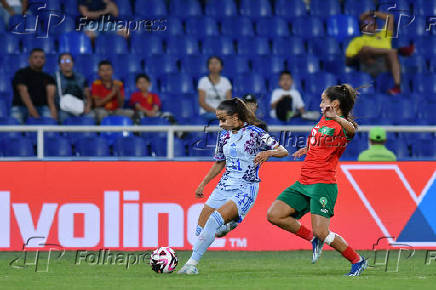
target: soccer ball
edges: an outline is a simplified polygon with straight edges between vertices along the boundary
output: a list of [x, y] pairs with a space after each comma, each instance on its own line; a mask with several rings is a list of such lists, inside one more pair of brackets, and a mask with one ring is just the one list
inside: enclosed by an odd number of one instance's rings
[[150, 260], [150, 264], [152, 268], [152, 270], [158, 273], [172, 273], [175, 269], [178, 263], [178, 259], [175, 252], [172, 248], [168, 247], [160, 247], [152, 252]]

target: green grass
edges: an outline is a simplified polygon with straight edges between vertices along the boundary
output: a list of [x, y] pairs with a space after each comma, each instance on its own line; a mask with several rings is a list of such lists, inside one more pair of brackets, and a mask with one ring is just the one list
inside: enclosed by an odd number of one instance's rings
[[[311, 265], [311, 251], [291, 251], [289, 252], [207, 252], [199, 266], [200, 274], [195, 276], [185, 276], [173, 274], [157, 274], [152, 271], [149, 265], [141, 264], [134, 265], [127, 269], [122, 265], [103, 265], [75, 264], [76, 252], [66, 252], [64, 257], [59, 260], [51, 260], [48, 272], [35, 272], [35, 267], [30, 265], [22, 268], [16, 268], [23, 265], [23, 260], [17, 260], [14, 268], [9, 265], [10, 261], [17, 257], [24, 257], [23, 253], [0, 253], [0, 289], [162, 289], [354, 289], [436, 289], [436, 261], [429, 265], [425, 265], [425, 251], [417, 251], [414, 256], [408, 259], [402, 257], [400, 261], [399, 272], [385, 272], [384, 266], [369, 267], [360, 277], [346, 277], [342, 275], [350, 270], [350, 264], [337, 253], [332, 251], [324, 251], [323, 255], [317, 264]], [[189, 256], [190, 252], [178, 251], [179, 263], [178, 270]], [[394, 270], [397, 257], [396, 251], [389, 265], [389, 270]], [[44, 268], [47, 254], [43, 253], [40, 265]], [[364, 253], [373, 264], [373, 253], [369, 252]]]

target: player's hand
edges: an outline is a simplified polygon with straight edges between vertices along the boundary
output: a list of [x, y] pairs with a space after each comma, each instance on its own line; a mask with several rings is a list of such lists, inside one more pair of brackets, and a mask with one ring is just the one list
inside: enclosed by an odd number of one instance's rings
[[299, 158], [306, 154], [307, 152], [307, 147], [303, 147], [305, 148], [302, 148], [292, 154], [292, 155], [294, 158], [294, 160]]
[[254, 159], [254, 164], [256, 165], [260, 165], [264, 162], [267, 161], [270, 156], [270, 152], [266, 151], [261, 151], [263, 152], [259, 152]]
[[198, 198], [203, 198], [204, 196], [204, 192], [203, 194], [204, 189], [204, 185], [202, 184], [200, 184], [197, 188], [195, 192], [195, 196]]
[[333, 108], [333, 107], [329, 105], [325, 107], [323, 111], [324, 116], [328, 118], [335, 118], [337, 116], [336, 112]]

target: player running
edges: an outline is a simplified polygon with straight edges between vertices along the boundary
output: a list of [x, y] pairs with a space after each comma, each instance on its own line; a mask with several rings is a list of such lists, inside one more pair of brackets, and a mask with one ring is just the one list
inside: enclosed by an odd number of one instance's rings
[[[309, 137], [307, 147], [301, 149], [294, 153], [293, 157], [298, 158], [306, 154], [301, 170], [300, 178], [294, 184], [283, 191], [272, 204], [268, 211], [267, 216], [269, 222], [306, 240], [312, 242], [313, 250], [312, 262], [315, 263], [320, 257], [324, 243], [328, 244], [339, 252], [352, 263], [351, 271], [346, 276], [358, 276], [367, 267], [368, 261], [352, 249], [341, 236], [329, 230], [330, 219], [334, 214], [334, 208], [337, 196], [336, 169], [338, 161], [345, 149], [347, 144], [353, 137], [358, 126], [352, 119], [351, 112], [355, 103], [357, 91], [347, 84], [328, 87], [322, 94], [320, 106], [323, 116], [313, 129]], [[310, 210], [313, 233], [307, 228], [300, 224], [298, 220], [304, 216]]]
[[216, 161], [196, 190], [195, 195], [201, 199], [204, 195], [204, 187], [226, 167], [226, 170], [219, 182], [207, 201], [200, 215], [196, 233], [199, 237], [193, 247], [193, 252], [191, 257], [177, 274], [198, 274], [197, 265], [203, 255], [215, 239], [216, 234], [222, 236], [242, 221], [256, 200], [260, 181], [258, 173], [261, 164], [271, 157], [284, 157], [288, 155], [287, 150], [260, 128], [252, 125], [256, 120], [254, 114], [250, 111], [242, 100], [236, 98], [222, 101], [216, 110], [216, 115], [219, 120], [222, 130], [218, 136], [214, 159]]

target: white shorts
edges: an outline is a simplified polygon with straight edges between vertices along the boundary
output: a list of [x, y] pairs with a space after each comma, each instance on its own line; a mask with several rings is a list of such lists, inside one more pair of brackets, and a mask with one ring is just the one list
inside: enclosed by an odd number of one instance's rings
[[217, 209], [224, 205], [227, 201], [231, 200], [237, 205], [239, 218], [238, 221], [240, 223], [254, 204], [257, 197], [258, 192], [259, 188], [259, 183], [253, 183], [241, 187], [241, 188], [226, 190], [216, 188], [212, 193], [205, 204], [212, 208]]

